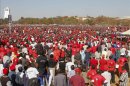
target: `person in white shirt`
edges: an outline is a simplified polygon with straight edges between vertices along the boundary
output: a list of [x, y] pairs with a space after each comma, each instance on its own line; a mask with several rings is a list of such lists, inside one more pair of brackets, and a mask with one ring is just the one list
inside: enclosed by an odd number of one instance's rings
[[108, 72], [107, 67], [104, 68], [105, 70], [101, 75], [105, 78], [107, 82], [106, 86], [112, 86], [110, 84], [111, 78], [111, 74], [112, 73]]
[[109, 60], [109, 58], [112, 54], [112, 50], [111, 52], [110, 47], [107, 52], [107, 56], [106, 59]]
[[3, 76], [3, 72], [2, 72], [4, 68], [1, 60], [0, 61], [0, 77]]
[[71, 72], [70, 70], [67, 74], [68, 84], [68, 86], [70, 86], [70, 85], [69, 81], [71, 77], [75, 75], [75, 69], [74, 71], [75, 68], [73, 64], [71, 67]]
[[74, 65], [73, 61], [72, 63], [70, 58], [69, 57], [68, 60], [66, 64], [66, 69], [65, 67], [66, 71], [67, 72], [71, 71], [71, 66]]
[[121, 50], [120, 48], [120, 53], [124, 54], [125, 56], [126, 54], [126, 49], [124, 45], [123, 44]]
[[107, 53], [107, 49], [106, 48], [102, 51], [102, 55], [100, 56], [103, 56], [103, 54], [106, 60]]
[[28, 86], [37, 86], [38, 84], [38, 74], [39, 74], [38, 70], [34, 67], [33, 68], [33, 64], [29, 63], [28, 64], [28, 68], [25, 72], [25, 73], [29, 80], [28, 82]]
[[71, 67], [71, 72], [70, 70], [67, 74], [67, 76], [70, 80], [71, 77], [75, 75], [75, 71], [74, 68], [75, 68], [73, 64]]

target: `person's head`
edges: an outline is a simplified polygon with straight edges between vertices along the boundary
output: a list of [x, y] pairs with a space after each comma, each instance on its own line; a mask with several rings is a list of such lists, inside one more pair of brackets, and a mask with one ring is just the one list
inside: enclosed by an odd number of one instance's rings
[[93, 64], [91, 68], [91, 69], [95, 69], [96, 68]]
[[106, 47], [104, 50], [105, 51], [107, 51]]
[[81, 70], [80, 68], [75, 68], [75, 73], [78, 75], [80, 75], [82, 71]]
[[97, 74], [101, 74], [102, 70], [101, 72], [98, 68], [97, 73]]
[[126, 70], [126, 66], [125, 64], [122, 68], [122, 71]]
[[21, 72], [23, 71], [23, 67], [19, 66], [21, 67], [18, 67], [18, 71]]
[[72, 65], [71, 68], [73, 71], [75, 69], [74, 65]]
[[22, 60], [18, 60], [18, 64], [22, 64]]
[[12, 71], [15, 71], [15, 65], [13, 63], [10, 67], [11, 72]]
[[51, 60], [54, 56], [52, 53], [50, 56]]
[[2, 64], [2, 59], [0, 59], [0, 64]]
[[108, 57], [110, 58], [108, 59], [112, 59], [112, 55]]
[[8, 75], [9, 71], [8, 68], [4, 68], [3, 70], [3, 74], [6, 75]]
[[67, 59], [67, 62], [71, 62], [71, 60], [69, 56]]

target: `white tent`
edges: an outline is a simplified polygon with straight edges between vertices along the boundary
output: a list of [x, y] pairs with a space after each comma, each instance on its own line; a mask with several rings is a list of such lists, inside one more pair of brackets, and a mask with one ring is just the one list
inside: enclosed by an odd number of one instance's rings
[[127, 31], [120, 33], [123, 35], [130, 35], [130, 30], [127, 30]]

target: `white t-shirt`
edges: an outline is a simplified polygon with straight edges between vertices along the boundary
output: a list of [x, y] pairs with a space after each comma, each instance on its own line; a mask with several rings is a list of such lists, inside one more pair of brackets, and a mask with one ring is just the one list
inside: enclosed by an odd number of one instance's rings
[[29, 79], [36, 78], [37, 78], [37, 74], [39, 74], [38, 70], [36, 68], [32, 67], [31, 67], [26, 70], [26, 74]]
[[69, 71], [67, 72], [71, 71], [71, 66], [75, 64], [72, 62], [67, 62], [66, 65], [66, 71]]
[[120, 50], [121, 54], [126, 55], [126, 48], [123, 48]]
[[130, 50], [127, 50], [128, 54], [129, 57], [130, 55]]
[[75, 75], [75, 71], [73, 70], [72, 70], [67, 73], [67, 77], [71, 78], [71, 77]]
[[111, 77], [111, 73], [110, 73], [107, 71], [106, 71], [101, 74], [104, 78], [105, 78], [107, 82], [107, 86], [111, 86], [110, 83]]
[[15, 70], [16, 68], [15, 72], [18, 73], [19, 72], [18, 68], [23, 66], [20, 64], [19, 64], [15, 66]]
[[3, 68], [4, 70], [3, 64], [0, 64], [0, 78], [3, 74]]

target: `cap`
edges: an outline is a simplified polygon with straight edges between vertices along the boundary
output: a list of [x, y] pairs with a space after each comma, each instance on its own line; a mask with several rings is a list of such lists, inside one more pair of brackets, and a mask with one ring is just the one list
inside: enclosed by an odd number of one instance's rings
[[3, 74], [6, 75], [8, 74], [9, 70], [6, 68], [3, 69]]
[[15, 65], [13, 63], [10, 67], [11, 72], [12, 71], [15, 70]]
[[81, 73], [81, 69], [80, 68], [76, 68], [75, 71], [75, 72], [80, 73]]

